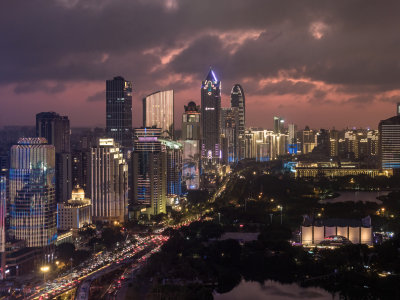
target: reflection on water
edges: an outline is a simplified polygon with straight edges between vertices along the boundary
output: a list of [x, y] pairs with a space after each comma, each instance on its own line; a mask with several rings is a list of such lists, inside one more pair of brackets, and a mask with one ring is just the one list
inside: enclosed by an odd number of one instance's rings
[[345, 202], [349, 201], [356, 202], [360, 201], [365, 202], [374, 202], [380, 204], [382, 203], [382, 201], [375, 198], [386, 195], [390, 192], [385, 191], [375, 192], [377, 191], [372, 192], [364, 191], [354, 191], [356, 192], [349, 191], [345, 191], [343, 192], [337, 192], [341, 195], [339, 197], [332, 199], [320, 200], [321, 203], [330, 203]]
[[241, 283], [230, 292], [223, 294], [214, 293], [214, 300], [240, 300], [245, 299], [258, 300], [262, 300], [266, 299], [271, 300], [304, 299], [320, 300], [339, 299], [338, 295], [334, 297], [329, 293], [321, 288], [310, 287], [304, 288], [295, 283], [291, 284], [284, 284], [274, 281], [267, 281], [263, 283], [242, 281]]

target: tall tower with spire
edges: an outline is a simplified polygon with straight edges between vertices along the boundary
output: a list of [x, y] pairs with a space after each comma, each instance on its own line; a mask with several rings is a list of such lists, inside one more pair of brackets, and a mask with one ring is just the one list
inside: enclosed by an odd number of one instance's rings
[[201, 152], [203, 165], [204, 167], [218, 164], [219, 160], [221, 156], [220, 137], [221, 126], [220, 122], [221, 106], [221, 83], [217, 78], [211, 67], [204, 81], [202, 81], [201, 90], [201, 119], [202, 135]]

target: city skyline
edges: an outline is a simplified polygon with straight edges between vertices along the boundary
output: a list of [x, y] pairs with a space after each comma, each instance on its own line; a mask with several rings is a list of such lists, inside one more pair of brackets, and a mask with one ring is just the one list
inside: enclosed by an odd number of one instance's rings
[[[26, 9], [20, 11], [21, 1], [3, 4], [1, 24], [4, 45], [0, 51], [4, 73], [0, 77], [0, 126], [33, 124], [34, 118], [30, 112], [53, 111], [69, 116], [72, 126], [105, 126], [104, 114], [105, 80], [117, 75], [133, 82], [133, 128], [142, 125], [141, 98], [155, 91], [171, 89], [175, 90], [175, 121], [178, 129], [184, 104], [191, 100], [200, 103], [199, 84], [211, 64], [223, 84], [222, 90], [222, 107], [229, 107], [230, 88], [238, 82], [246, 92], [248, 126], [271, 128], [273, 115], [278, 115], [302, 128], [308, 125], [313, 128], [377, 127], [379, 121], [391, 117], [393, 104], [399, 100], [400, 91], [395, 80], [400, 72], [397, 61], [398, 45], [390, 41], [397, 40], [395, 29], [398, 22], [394, 12], [399, 4], [393, 1], [382, 5], [372, 3], [339, 1], [330, 4], [310, 1], [300, 4], [290, 1], [279, 3], [259, 0], [244, 4], [238, 1], [214, 3], [212, 12], [202, 9], [208, 3], [187, 3], [173, 0], [126, 3], [119, 1], [98, 1], [94, 2], [61, 0], [47, 3], [38, 0], [23, 4]], [[15, 24], [11, 17], [16, 13], [25, 20], [23, 26]], [[148, 22], [148, 15], [158, 15], [158, 22]], [[230, 15], [247, 16], [234, 23]], [[118, 34], [117, 28], [128, 28], [126, 33]], [[69, 19], [74, 19], [74, 24], [70, 24]], [[42, 3], [46, 10], [39, 8]]]

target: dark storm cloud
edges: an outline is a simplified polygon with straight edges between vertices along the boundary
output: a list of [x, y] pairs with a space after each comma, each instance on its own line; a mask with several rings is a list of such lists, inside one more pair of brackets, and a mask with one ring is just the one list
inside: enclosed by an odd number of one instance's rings
[[[392, 0], [381, 3], [370, 0], [346, 1], [312, 1], [218, 0], [191, 1], [157, 0], [126, 1], [120, 0], [29, 0], [3, 1], [0, 5], [0, 34], [1, 38], [0, 57], [0, 84], [20, 83], [15, 92], [29, 92], [33, 85], [40, 80], [73, 81], [102, 81], [120, 73], [134, 81], [135, 88], [143, 93], [150, 90], [160, 88], [156, 82], [174, 74], [191, 75], [195, 80], [203, 79], [209, 65], [216, 67], [223, 80], [239, 82], [245, 77], [257, 80], [272, 77], [284, 76], [301, 79], [308, 79], [341, 86], [345, 90], [355, 88], [373, 93], [398, 89], [400, 74], [400, 36], [397, 31], [400, 26], [400, 2]], [[286, 80], [278, 84], [264, 87], [265, 93], [298, 94], [312, 92], [312, 84], [289, 84]], [[161, 64], [162, 59], [172, 50], [185, 48], [173, 56], [169, 63]], [[257, 31], [261, 34], [256, 38], [250, 36], [246, 38], [246, 31]], [[177, 86], [183, 88], [193, 84], [188, 81]], [[255, 89], [246, 91], [247, 95], [259, 92]], [[50, 93], [55, 91], [51, 89], [41, 88]], [[230, 39], [225, 38], [224, 33], [230, 34]]]
[[66, 88], [65, 84], [59, 82], [54, 84], [51, 84], [43, 82], [39, 82], [33, 81], [34, 82], [24, 83], [20, 83], [15, 86], [14, 91], [16, 94], [20, 94], [31, 93], [41, 91], [51, 94], [59, 93], [64, 91], [67, 89]]

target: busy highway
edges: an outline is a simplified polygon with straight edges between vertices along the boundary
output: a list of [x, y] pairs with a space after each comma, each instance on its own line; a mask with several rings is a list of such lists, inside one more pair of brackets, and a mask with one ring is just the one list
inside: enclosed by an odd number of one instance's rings
[[122, 267], [134, 263], [139, 264], [143, 261], [164, 243], [169, 238], [161, 235], [151, 235], [146, 237], [135, 236], [136, 243], [133, 243], [128, 240], [122, 243], [119, 251], [103, 251], [98, 253], [88, 260], [74, 268], [62, 274], [55, 279], [48, 281], [44, 284], [38, 286], [28, 294], [24, 294], [26, 299], [50, 299], [77, 287], [82, 283], [77, 293], [79, 299], [87, 299], [87, 297], [82, 298], [83, 290], [88, 296], [91, 280]]

